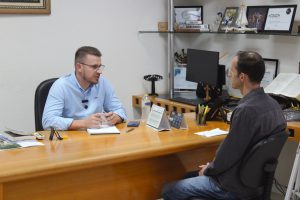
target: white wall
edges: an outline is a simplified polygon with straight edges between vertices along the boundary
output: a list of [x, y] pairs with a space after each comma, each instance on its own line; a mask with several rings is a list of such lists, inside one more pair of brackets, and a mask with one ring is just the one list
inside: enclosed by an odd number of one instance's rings
[[[166, 9], [167, 5], [164, 0], [128, 0], [124, 1], [112, 0], [86, 0], [82, 1], [66, 0], [52, 0], [52, 15], [0, 15], [1, 30], [0, 35], [0, 53], [1, 57], [0, 68], [0, 89], [1, 93], [0, 104], [0, 131], [7, 127], [30, 131], [34, 131], [34, 94], [37, 84], [46, 79], [63, 75], [73, 71], [74, 54], [77, 48], [83, 45], [91, 45], [99, 48], [103, 54], [103, 62], [107, 67], [104, 74], [112, 83], [119, 97], [125, 106], [129, 116], [132, 117], [131, 94], [140, 94], [150, 89], [150, 85], [143, 80], [143, 75], [151, 73], [166, 74], [165, 60], [166, 54], [166, 41], [163, 37], [139, 35], [138, 31], [143, 28], [157, 28], [157, 22], [167, 18]], [[166, 89], [163, 80], [158, 87], [161, 91]]]

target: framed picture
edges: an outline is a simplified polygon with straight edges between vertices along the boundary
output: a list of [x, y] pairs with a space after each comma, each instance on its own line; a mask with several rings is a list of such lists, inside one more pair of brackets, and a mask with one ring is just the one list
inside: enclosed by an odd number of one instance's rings
[[175, 21], [174, 23], [174, 27], [175, 31], [177, 29], [199, 28], [200, 25], [203, 24], [203, 6], [175, 6], [174, 9], [174, 19]]
[[257, 31], [263, 31], [264, 29], [266, 18], [269, 6], [248, 6], [247, 9], [246, 16], [247, 14], [248, 26], [250, 28], [257, 28]]
[[0, 0], [0, 14], [49, 14], [51, 13], [50, 4], [50, 0]]
[[261, 82], [261, 86], [264, 88], [269, 85], [272, 81], [277, 75], [278, 71], [279, 60], [277, 59], [263, 58], [265, 65], [265, 74]]
[[297, 5], [282, 5], [280, 6], [269, 6], [269, 7], [265, 24], [264, 29], [264, 31], [269, 32], [286, 32], [290, 33], [291, 32], [294, 19], [297, 7]]
[[239, 7], [227, 7], [224, 12], [223, 17], [220, 23], [219, 30], [220, 31], [225, 31], [225, 29], [231, 27], [235, 27], [236, 23], [236, 20], [238, 15]]

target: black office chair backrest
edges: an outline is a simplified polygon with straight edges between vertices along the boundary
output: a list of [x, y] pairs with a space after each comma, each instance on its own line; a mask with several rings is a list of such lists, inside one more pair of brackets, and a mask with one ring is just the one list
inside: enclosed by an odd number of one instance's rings
[[240, 176], [242, 183], [246, 186], [250, 188], [260, 188], [262, 191], [262, 199], [266, 200], [270, 199], [271, 190], [274, 176], [277, 165], [279, 155], [287, 139], [288, 135], [285, 131], [283, 131], [276, 134], [270, 136], [262, 140], [252, 147], [248, 152], [244, 158], [241, 165], [240, 172]]
[[40, 83], [36, 89], [35, 94], [34, 111], [35, 109], [35, 127], [36, 131], [40, 131], [43, 130], [42, 122], [42, 118], [45, 104], [48, 96], [49, 91], [52, 85], [57, 78], [51, 78]]

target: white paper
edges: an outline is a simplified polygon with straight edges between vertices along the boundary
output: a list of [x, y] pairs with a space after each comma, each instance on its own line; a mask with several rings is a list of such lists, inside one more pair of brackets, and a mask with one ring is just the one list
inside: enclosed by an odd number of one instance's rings
[[162, 119], [164, 111], [164, 108], [156, 105], [154, 104], [153, 104], [149, 115], [147, 121], [147, 125], [149, 125], [155, 128], [158, 128]]
[[198, 132], [194, 133], [201, 136], [210, 137], [217, 136], [221, 135], [228, 134], [228, 131], [224, 131], [218, 128], [208, 131]]
[[97, 134], [107, 134], [120, 133], [120, 131], [115, 127], [117, 126], [108, 126], [110, 127], [94, 128], [87, 129], [87, 132], [92, 135]]
[[147, 120], [147, 125], [152, 127], [156, 129], [158, 131], [166, 130], [170, 130], [171, 128], [169, 121], [166, 115], [165, 110], [163, 107], [158, 106], [154, 104], [153, 104], [152, 108]]
[[44, 144], [35, 140], [24, 140], [20, 141], [16, 141], [15, 143], [19, 144], [21, 147], [25, 147], [40, 146], [44, 146]]
[[298, 98], [298, 97], [300, 93], [300, 76], [299, 74], [289, 73], [281, 73], [271, 82], [272, 83], [265, 88], [265, 92], [268, 93], [279, 94], [294, 98]]

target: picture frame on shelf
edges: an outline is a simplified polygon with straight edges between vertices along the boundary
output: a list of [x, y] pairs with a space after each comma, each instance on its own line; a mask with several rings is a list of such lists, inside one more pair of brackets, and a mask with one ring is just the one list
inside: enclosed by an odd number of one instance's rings
[[266, 20], [269, 7], [270, 6], [247, 6], [247, 10], [246, 14], [248, 22], [248, 28], [257, 28], [258, 33], [259, 32], [264, 31], [265, 22]]
[[264, 58], [263, 58], [265, 65], [265, 73], [263, 78], [261, 82], [261, 86], [264, 88], [270, 84], [276, 77], [278, 73], [278, 69], [279, 61], [278, 59]]
[[224, 12], [222, 19], [219, 26], [219, 32], [223, 32], [226, 31], [227, 28], [235, 27], [236, 25], [236, 20], [238, 15], [239, 9], [239, 7], [227, 7]]
[[51, 0], [21, 0], [9, 0], [7, 1], [0, 1], [0, 14], [50, 14], [51, 12], [50, 3], [51, 5]]
[[279, 5], [277, 6], [269, 6], [265, 24], [264, 28], [264, 32], [282, 32], [291, 33], [292, 28], [294, 20], [297, 7], [297, 5]]
[[199, 5], [200, 6], [175, 6], [174, 9], [174, 30], [187, 29], [199, 29], [199, 28], [203, 23], [203, 6]]

